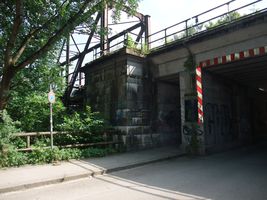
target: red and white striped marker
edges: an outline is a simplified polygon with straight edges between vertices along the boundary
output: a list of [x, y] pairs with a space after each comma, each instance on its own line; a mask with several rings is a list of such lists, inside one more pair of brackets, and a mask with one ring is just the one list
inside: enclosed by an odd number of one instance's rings
[[202, 70], [201, 66], [198, 66], [196, 69], [196, 86], [197, 90], [198, 106], [198, 123], [201, 124], [203, 123], [203, 101], [202, 84]]
[[202, 68], [214, 66], [219, 64], [223, 64], [239, 60], [246, 58], [263, 55], [267, 53], [267, 46], [262, 46], [264, 47], [255, 48], [242, 51], [221, 56], [210, 59], [208, 59], [204, 61], [200, 62], [200, 66], [201, 65], [204, 67]]

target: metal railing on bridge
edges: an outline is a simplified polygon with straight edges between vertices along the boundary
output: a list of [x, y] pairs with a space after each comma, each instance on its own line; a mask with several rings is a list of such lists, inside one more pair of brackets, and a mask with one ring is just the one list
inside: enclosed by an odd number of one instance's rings
[[248, 17], [254, 15], [267, 11], [267, 0], [257, 0], [252, 2], [246, 3], [245, 1], [237, 0], [232, 0], [208, 10], [192, 17], [184, 20], [178, 23], [163, 29], [150, 35], [149, 36], [149, 46], [151, 51], [157, 50], [159, 48], [168, 44], [189, 38], [209, 30], [223, 26]]

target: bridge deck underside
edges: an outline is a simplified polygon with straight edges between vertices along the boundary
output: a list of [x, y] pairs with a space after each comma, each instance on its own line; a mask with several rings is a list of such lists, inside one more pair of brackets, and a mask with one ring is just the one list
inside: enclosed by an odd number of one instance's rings
[[257, 89], [261, 88], [267, 91], [267, 55], [263, 55], [265, 56], [260, 56], [237, 61], [226, 64], [222, 64], [217, 66], [213, 66], [205, 68], [205, 70], [217, 75], [218, 75], [224, 78], [235, 81], [240, 84], [251, 87]]

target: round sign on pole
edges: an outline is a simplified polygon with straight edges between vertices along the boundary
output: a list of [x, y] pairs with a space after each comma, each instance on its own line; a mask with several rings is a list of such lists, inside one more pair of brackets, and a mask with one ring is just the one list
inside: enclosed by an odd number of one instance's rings
[[48, 99], [50, 103], [55, 103], [55, 93], [52, 91], [51, 90], [48, 94]]

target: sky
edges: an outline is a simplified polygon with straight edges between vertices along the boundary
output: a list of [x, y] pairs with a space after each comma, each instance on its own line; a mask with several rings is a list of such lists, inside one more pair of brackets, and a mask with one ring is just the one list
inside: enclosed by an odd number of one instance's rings
[[[207, 10], [229, 1], [231, 0], [141, 0], [138, 11], [146, 15], [151, 15], [151, 27], [152, 33], [172, 25], [186, 19], [203, 12]], [[242, 5], [250, 3], [256, 0], [237, 0], [230, 4], [230, 9], [235, 8]], [[267, 6], [267, 0], [263, 0], [255, 9], [257, 9], [263, 5]], [[225, 5], [225, 11], [227, 11], [227, 7]]]

